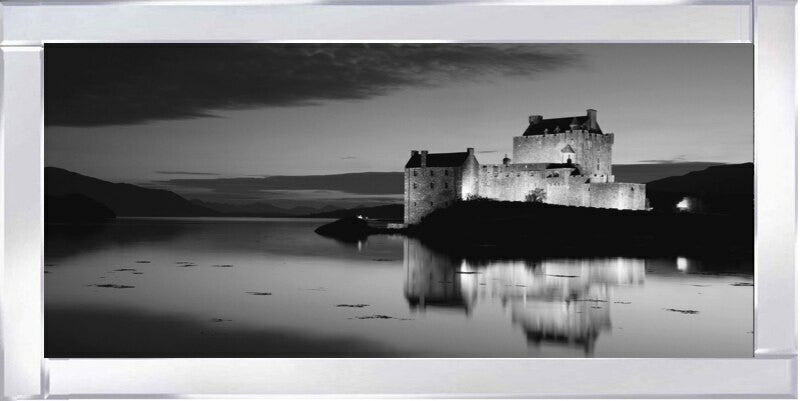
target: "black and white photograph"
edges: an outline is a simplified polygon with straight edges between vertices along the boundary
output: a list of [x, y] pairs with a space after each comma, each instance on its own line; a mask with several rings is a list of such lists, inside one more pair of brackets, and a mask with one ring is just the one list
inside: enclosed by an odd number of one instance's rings
[[400, 43], [102, 44], [61, 43], [44, 45], [44, 358], [749, 358], [754, 354], [754, 54], [750, 43]]

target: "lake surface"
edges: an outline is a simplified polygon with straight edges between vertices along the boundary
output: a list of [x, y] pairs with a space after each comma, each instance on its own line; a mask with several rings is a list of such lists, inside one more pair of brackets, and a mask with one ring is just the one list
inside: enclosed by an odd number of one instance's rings
[[753, 289], [752, 262], [694, 259], [685, 257], [475, 260], [440, 253], [413, 239], [379, 234], [361, 242], [346, 243], [316, 235], [312, 230], [330, 220], [292, 219], [119, 219], [110, 223], [80, 226], [46, 226], [45, 268], [45, 319], [46, 357], [553, 357], [750, 357], [753, 353]]

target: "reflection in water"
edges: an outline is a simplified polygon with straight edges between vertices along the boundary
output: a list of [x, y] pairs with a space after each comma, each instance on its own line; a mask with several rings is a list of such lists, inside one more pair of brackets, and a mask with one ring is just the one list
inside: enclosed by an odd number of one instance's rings
[[510, 310], [511, 321], [523, 329], [529, 344], [554, 343], [583, 348], [587, 355], [591, 353], [599, 334], [611, 328], [609, 290], [617, 285], [643, 285], [645, 277], [645, 263], [644, 259], [618, 258], [583, 260], [557, 259], [500, 261], [473, 261], [454, 257], [433, 251], [415, 239], [406, 239], [404, 244], [405, 296], [411, 308], [424, 310], [429, 307], [442, 307], [462, 310], [468, 314], [485, 298], [499, 299], [505, 309]]
[[313, 233], [322, 222], [305, 219], [208, 219], [122, 219], [92, 226], [47, 226], [45, 250], [45, 307], [46, 355], [57, 357], [521, 357], [752, 357], [752, 260], [732, 261], [721, 256], [702, 259], [684, 257], [482, 260], [449, 255], [402, 236], [376, 235], [346, 244]]

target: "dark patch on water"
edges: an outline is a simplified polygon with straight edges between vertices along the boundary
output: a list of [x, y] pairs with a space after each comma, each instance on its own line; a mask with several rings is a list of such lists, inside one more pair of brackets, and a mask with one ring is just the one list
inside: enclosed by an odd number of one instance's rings
[[686, 310], [669, 308], [665, 308], [664, 310], [672, 312], [675, 312], [683, 314], [697, 314], [700, 312], [696, 310]]
[[625, 301], [615, 301], [614, 304], [623, 304], [628, 305], [626, 304], [630, 304], [633, 302]]
[[116, 272], [134, 271], [136, 271], [136, 269], [128, 268], [121, 268], [123, 269], [119, 269], [113, 270]]
[[479, 272], [467, 271], [456, 271], [455, 274], [479, 274]]
[[131, 274], [137, 275], [141, 275], [145, 273], [139, 272], [135, 272]]
[[134, 287], [136, 286], [117, 284], [91, 284], [93, 285], [88, 285], [91, 286], [101, 288], [124, 289], [136, 288]]
[[747, 286], [751, 287], [755, 285], [752, 283], [742, 282], [738, 282], [736, 283], [732, 283], [729, 285], [734, 286]]
[[216, 264], [218, 265], [213, 265], [213, 267], [222, 268], [227, 268], [234, 267], [234, 265], [228, 264]]
[[394, 261], [393, 259], [381, 258], [380, 258], [371, 259], [374, 261], [381, 262], [387, 262]]
[[247, 294], [259, 296], [268, 296], [273, 294], [269, 292], [268, 292], [246, 292]]
[[594, 302], [605, 303], [609, 301], [597, 299], [577, 299], [573, 301], [576, 302]]
[[212, 318], [211, 321], [217, 323], [226, 322], [230, 322], [233, 320], [229, 319], [217, 318]]
[[[390, 316], [385, 315], [375, 314], [376, 315], [372, 315], [355, 317], [355, 319], [364, 320], [372, 319], [387, 320], [412, 320], [414, 319], [406, 318], [398, 318]], [[354, 318], [350, 318], [348, 319], [352, 319]]]
[[51, 272], [46, 270], [45, 269], [44, 274], [50, 274]]
[[335, 306], [338, 307], [342, 307], [357, 308], [361, 308], [369, 306], [368, 304], [339, 304]]
[[138, 260], [136, 261], [135, 262], [135, 263], [144, 264], [152, 263], [150, 261], [144, 260]]
[[709, 287], [710, 285], [694, 284], [688, 284], [695, 287]]
[[571, 275], [564, 275], [550, 274], [546, 275], [549, 276], [554, 277], [571, 278], [576, 278], [581, 276]]
[[479, 283], [479, 285], [484, 285], [484, 286], [488, 284], [486, 283]]
[[596, 306], [591, 306], [592, 309], [602, 309], [602, 307]]
[[44, 267], [53, 267], [57, 265], [54, 264], [44, 264]]

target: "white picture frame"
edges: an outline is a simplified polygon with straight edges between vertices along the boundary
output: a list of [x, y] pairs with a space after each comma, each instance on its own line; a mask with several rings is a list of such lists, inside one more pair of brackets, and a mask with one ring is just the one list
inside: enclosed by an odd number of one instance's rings
[[[450, 1], [422, 0], [404, 4], [402, 0], [347, 1], [191, 1], [87, 2], [57, 0], [42, 2], [11, 1], [1, 4], [0, 53], [2, 69], [2, 96], [0, 100], [0, 261], [2, 366], [2, 395], [14, 398], [166, 398], [200, 396], [278, 396], [282, 395], [452, 397], [720, 397], [793, 398], [797, 396], [796, 276], [795, 261], [797, 210], [797, 160], [795, 2], [778, 0], [713, 2], [708, 0]], [[638, 359], [381, 359], [44, 359], [43, 306], [43, 145], [43, 44], [79, 42], [520, 42], [754, 43], [755, 97], [756, 237], [754, 358]]]

